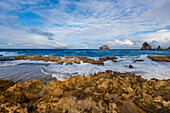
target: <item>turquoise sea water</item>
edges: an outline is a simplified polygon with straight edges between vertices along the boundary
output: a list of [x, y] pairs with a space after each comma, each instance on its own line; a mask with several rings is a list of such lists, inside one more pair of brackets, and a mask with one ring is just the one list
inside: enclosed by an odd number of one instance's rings
[[[161, 50], [149, 50], [127, 49], [112, 49], [108, 50], [90, 49], [2, 49], [1, 48], [0, 53], [1, 54], [5, 55], [2, 57], [0, 57], [0, 59], [7, 58], [13, 58], [14, 56], [23, 55], [33, 55], [37, 54], [45, 56], [57, 56], [61, 57], [68, 56], [82, 56], [87, 57], [98, 60], [99, 58], [100, 57], [115, 56], [119, 59], [117, 59], [118, 63], [113, 63], [112, 61], [108, 61], [104, 62], [104, 66], [94, 65], [85, 63], [69, 65], [61, 65], [54, 63], [50, 62], [36, 61], [22, 61], [24, 60], [15, 61], [1, 62], [0, 65], [0, 79], [5, 79], [12, 80], [16, 82], [22, 82], [26, 80], [31, 81], [33, 77], [41, 80], [45, 82], [45, 81], [49, 81], [57, 79], [58, 80], [64, 80], [70, 76], [74, 76], [81, 75], [87, 76], [92, 73], [102, 72], [106, 70], [111, 70], [119, 72], [127, 72], [134, 73], [143, 77], [147, 79], [155, 78], [162, 79], [170, 79], [170, 62], [158, 62], [152, 61], [146, 57], [149, 56], [170, 56], [170, 50], [163, 51]], [[145, 61], [143, 62], [135, 62], [137, 63], [132, 62], [136, 59], [142, 59]], [[132, 65], [135, 67], [129, 70], [128, 65]]]

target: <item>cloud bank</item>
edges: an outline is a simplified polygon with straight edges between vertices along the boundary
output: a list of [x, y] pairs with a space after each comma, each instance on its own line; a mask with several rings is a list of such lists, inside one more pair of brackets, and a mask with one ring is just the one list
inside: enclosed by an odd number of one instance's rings
[[170, 7], [170, 0], [103, 0], [29, 0], [25, 1], [21, 0], [1, 0], [0, 3], [0, 48], [60, 48], [67, 47], [71, 49], [78, 48], [95, 49], [104, 44], [107, 44], [111, 46], [111, 48], [134, 48], [140, 48], [142, 43], [146, 41], [154, 45], [159, 44], [165, 47], [170, 46]]

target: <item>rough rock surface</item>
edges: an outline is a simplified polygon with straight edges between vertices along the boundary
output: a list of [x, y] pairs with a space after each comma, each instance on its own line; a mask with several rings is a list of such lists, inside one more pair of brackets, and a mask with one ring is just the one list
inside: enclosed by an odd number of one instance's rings
[[36, 113], [45, 113], [49, 112], [60, 113], [117, 113], [147, 113], [145, 112], [152, 113], [170, 113], [170, 97], [169, 93], [170, 89], [170, 80], [163, 80], [153, 79], [148, 81], [140, 76], [136, 76], [135, 74], [125, 73], [120, 73], [109, 71], [88, 76], [89, 77], [81, 76], [71, 77], [64, 81], [55, 81], [44, 83], [38, 80], [34, 79], [33, 82], [26, 82], [23, 84], [16, 84], [10, 87], [4, 91], [0, 95], [0, 112], [18, 112], [25, 113], [29, 112]]
[[147, 57], [154, 61], [163, 62], [170, 62], [170, 56], [149, 56]]
[[103, 50], [107, 49], [111, 49], [108, 47], [110, 46], [104, 45], [99, 48], [99, 49]]
[[33, 60], [42, 61], [49, 62], [47, 61], [55, 62], [59, 64], [72, 65], [73, 63], [80, 64], [80, 62], [93, 64], [100, 65], [104, 65], [104, 62], [99, 60], [96, 60], [85, 57], [69, 56], [65, 56], [63, 59], [59, 57], [55, 56], [49, 56], [33, 55], [23, 55], [19, 56], [16, 56], [15, 55], [14, 60]]
[[146, 42], [144, 42], [142, 46], [141, 50], [152, 50], [152, 46], [150, 45]]

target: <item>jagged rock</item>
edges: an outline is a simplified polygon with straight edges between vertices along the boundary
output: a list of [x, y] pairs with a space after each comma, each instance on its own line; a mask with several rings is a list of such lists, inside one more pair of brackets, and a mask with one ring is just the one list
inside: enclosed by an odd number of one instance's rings
[[147, 57], [154, 61], [163, 62], [170, 62], [170, 56], [149, 56]]
[[0, 56], [3, 56], [1, 53]]
[[131, 65], [127, 66], [130, 68], [133, 68], [133, 66]]
[[152, 46], [150, 45], [146, 42], [144, 42], [142, 46], [141, 50], [152, 50]]
[[159, 45], [157, 49], [155, 50], [163, 50], [160, 45]]
[[169, 112], [170, 106], [169, 100], [170, 102], [169, 88], [170, 80], [164, 80], [152, 79], [148, 81], [140, 76], [136, 76], [135, 74], [125, 73], [120, 73], [114, 72], [110, 70], [105, 71], [107, 72], [101, 72], [97, 74], [91, 75], [87, 77], [83, 76], [70, 77], [65, 81], [55, 81], [44, 83], [38, 80], [34, 79], [33, 82], [26, 82], [23, 84], [16, 84], [3, 91], [0, 95], [0, 112], [34, 112], [41, 113], [50, 112], [63, 113], [61, 112], [76, 113], [101, 113], [127, 113], [160, 112], [164, 113]]
[[135, 62], [133, 63], [138, 62], [143, 62], [145, 60], [139, 59], [138, 59], [133, 61]]
[[103, 50], [107, 49], [111, 49], [108, 47], [110, 46], [104, 45], [99, 48], [99, 49]]

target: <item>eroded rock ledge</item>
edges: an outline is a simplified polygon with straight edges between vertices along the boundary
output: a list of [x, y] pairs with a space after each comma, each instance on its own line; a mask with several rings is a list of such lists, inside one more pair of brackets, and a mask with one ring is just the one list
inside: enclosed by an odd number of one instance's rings
[[158, 113], [160, 112], [165, 113], [170, 111], [170, 97], [169, 93], [170, 89], [170, 80], [163, 80], [153, 79], [148, 81], [140, 76], [136, 76], [135, 74], [125, 73], [120, 73], [114, 72], [107, 70], [109, 71], [88, 76], [89, 77], [81, 76], [71, 77], [64, 81], [56, 81], [44, 83], [40, 81], [35, 79], [31, 82], [26, 82], [23, 84], [17, 84], [10, 86], [6, 89], [0, 92], [0, 112], [18, 112], [22, 113], [33, 112], [45, 113], [45, 112], [68, 113], [117, 113], [115, 112], [122, 113], [144, 113], [148, 112], [152, 113], [156, 112]]
[[149, 56], [147, 57], [154, 61], [163, 62], [170, 62], [170, 56]]
[[100, 65], [104, 65], [104, 62], [99, 60], [96, 60], [85, 57], [70, 56], [66, 56], [63, 58], [61, 58], [57, 56], [49, 56], [33, 55], [22, 55], [20, 56], [15, 56], [14, 59], [0, 59], [0, 61], [6, 61], [21, 60], [31, 60], [42, 61], [49, 62], [47, 61], [55, 62], [59, 64], [63, 64], [67, 65], [71, 64], [70, 65], [74, 63], [76, 64], [80, 64], [80, 62], [93, 64]]

